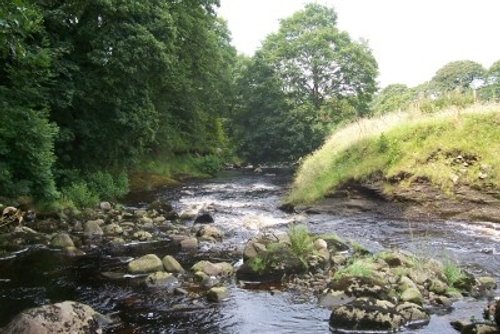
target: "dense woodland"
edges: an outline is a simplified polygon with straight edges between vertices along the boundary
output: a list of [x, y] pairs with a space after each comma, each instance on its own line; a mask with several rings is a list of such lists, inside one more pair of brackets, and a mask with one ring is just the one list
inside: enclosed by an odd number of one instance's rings
[[231, 43], [230, 33], [225, 22], [217, 16], [218, 0], [146, 1], [122, 0], [14, 0], [0, 3], [0, 196], [10, 198], [29, 196], [41, 202], [67, 201], [82, 206], [104, 199], [115, 198], [127, 193], [129, 173], [148, 160], [193, 156], [196, 167], [208, 172], [216, 170], [223, 162], [236, 157], [251, 162], [278, 162], [295, 161], [320, 146], [327, 134], [338, 125], [357, 118], [407, 108], [414, 103], [431, 112], [450, 104], [467, 105], [478, 99], [490, 100], [500, 98], [500, 61], [487, 70], [472, 61], [452, 62], [439, 70], [431, 81], [414, 88], [394, 84], [377, 93], [377, 64], [366, 42], [353, 40], [336, 26], [337, 16], [333, 9], [313, 4], [281, 22], [279, 31], [268, 36], [253, 57], [238, 55]]

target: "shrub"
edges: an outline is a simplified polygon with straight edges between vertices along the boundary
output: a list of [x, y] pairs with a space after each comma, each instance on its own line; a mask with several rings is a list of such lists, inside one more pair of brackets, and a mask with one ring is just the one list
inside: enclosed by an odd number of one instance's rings
[[221, 169], [222, 163], [220, 159], [217, 156], [213, 155], [207, 155], [200, 159], [197, 163], [197, 165], [200, 171], [206, 174], [211, 175], [215, 175]]
[[290, 241], [290, 248], [295, 255], [305, 264], [307, 263], [307, 259], [312, 255], [314, 251], [314, 247], [313, 238], [310, 236], [308, 228], [304, 225], [292, 225], [289, 229], [288, 234]]
[[365, 260], [356, 260], [350, 265], [340, 270], [335, 273], [334, 278], [336, 280], [340, 279], [345, 276], [360, 277], [371, 277], [375, 274], [373, 268], [370, 263]]
[[444, 264], [443, 268], [443, 272], [447, 279], [448, 285], [453, 288], [455, 283], [465, 277], [463, 270], [454, 263], [450, 261], [446, 261]]
[[100, 200], [112, 200], [120, 197], [128, 193], [129, 189], [128, 184], [128, 178], [125, 172], [119, 174], [114, 178], [109, 172], [98, 171], [88, 177], [88, 185], [91, 191], [92, 192], [97, 195]]
[[90, 207], [95, 206], [99, 202], [99, 198], [97, 194], [91, 191], [91, 190], [85, 182], [81, 181], [73, 183], [69, 186], [62, 189], [63, 196], [65, 200], [70, 201], [77, 207]]

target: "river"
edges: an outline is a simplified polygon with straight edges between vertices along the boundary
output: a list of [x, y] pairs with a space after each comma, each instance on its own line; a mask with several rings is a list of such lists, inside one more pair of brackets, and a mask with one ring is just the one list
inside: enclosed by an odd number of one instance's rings
[[[457, 262], [477, 275], [488, 274], [500, 279], [500, 225], [486, 222], [473, 224], [453, 221], [435, 222], [384, 219], [365, 213], [348, 217], [333, 215], [290, 215], [277, 209], [291, 179], [290, 171], [279, 169], [266, 169], [261, 175], [245, 170], [226, 171], [214, 179], [188, 182], [182, 186], [152, 193], [138, 194], [130, 198], [129, 205], [140, 207], [157, 197], [169, 200], [178, 211], [191, 206], [211, 205], [217, 210], [214, 214], [215, 225], [225, 232], [224, 241], [214, 246], [201, 244], [199, 253], [194, 257], [177, 253], [168, 241], [130, 244], [118, 250], [111, 248], [100, 249], [81, 257], [66, 257], [60, 252], [41, 247], [31, 249], [0, 261], [0, 326], [4, 325], [17, 313], [25, 308], [65, 300], [85, 302], [104, 314], [115, 314], [121, 321], [119, 325], [107, 331], [111, 333], [328, 333], [329, 311], [318, 306], [317, 299], [278, 289], [249, 289], [241, 287], [236, 280], [230, 283], [230, 298], [221, 304], [209, 304], [201, 300], [190, 300], [161, 290], [149, 288], [132, 279], [112, 281], [101, 276], [100, 272], [120, 270], [131, 257], [154, 252], [160, 256], [172, 254], [186, 267], [200, 259], [229, 261], [235, 265], [240, 259], [240, 253], [247, 239], [265, 230], [286, 230], [289, 223], [298, 220], [306, 223], [312, 232], [334, 232], [345, 239], [357, 241], [372, 251], [387, 249], [403, 249], [419, 254]], [[419, 329], [406, 329], [402, 333], [456, 333], [449, 324], [450, 320], [473, 317], [480, 319], [485, 300], [465, 299], [454, 304], [452, 309], [433, 313], [429, 326]]]

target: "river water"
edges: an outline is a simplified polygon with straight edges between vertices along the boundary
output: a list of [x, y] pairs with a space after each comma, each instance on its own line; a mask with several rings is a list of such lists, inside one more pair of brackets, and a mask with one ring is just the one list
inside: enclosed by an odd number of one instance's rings
[[[200, 251], [195, 257], [180, 253], [167, 241], [133, 244], [121, 249], [101, 249], [82, 257], [67, 257], [56, 251], [43, 248], [34, 248], [10, 258], [0, 259], [0, 326], [5, 325], [13, 316], [24, 308], [66, 300], [74, 300], [86, 303], [103, 313], [116, 315], [121, 321], [115, 328], [109, 329], [110, 333], [328, 333], [329, 310], [317, 306], [317, 299], [291, 292], [267, 289], [245, 289], [235, 281], [230, 282], [230, 298], [221, 304], [209, 304], [203, 299], [189, 300], [160, 289], [148, 288], [134, 279], [110, 280], [100, 276], [101, 271], [123, 271], [129, 258], [149, 253], [160, 255], [173, 254], [186, 268], [199, 259], [222, 260], [237, 264], [241, 250], [248, 239], [262, 231], [285, 230], [291, 221], [302, 221], [314, 233], [334, 232], [345, 239], [357, 241], [373, 252], [385, 249], [403, 249], [419, 254], [457, 262], [477, 275], [493, 275], [500, 281], [500, 225], [491, 223], [433, 222], [382, 219], [366, 213], [349, 217], [331, 215], [290, 215], [277, 209], [291, 179], [290, 171], [278, 169], [266, 169], [262, 175], [243, 170], [222, 172], [216, 179], [189, 182], [181, 187], [173, 188], [154, 193], [136, 194], [130, 204], [139, 207], [158, 197], [168, 200], [179, 210], [194, 206], [210, 205], [215, 208], [215, 225], [225, 232], [224, 242], [216, 245], [217, 252], [213, 251], [213, 245], [201, 244]], [[429, 325], [420, 329], [406, 329], [402, 333], [456, 333], [449, 324], [450, 320], [474, 317], [479, 320], [486, 300], [465, 299], [454, 304], [451, 310], [434, 313]]]

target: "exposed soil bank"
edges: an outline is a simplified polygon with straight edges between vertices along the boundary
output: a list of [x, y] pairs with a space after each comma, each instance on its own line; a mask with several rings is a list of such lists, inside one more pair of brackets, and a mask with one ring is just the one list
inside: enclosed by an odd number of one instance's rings
[[480, 190], [463, 185], [457, 186], [451, 196], [424, 180], [420, 180], [407, 187], [398, 186], [392, 189], [389, 196], [384, 191], [386, 185], [381, 181], [376, 181], [369, 183], [350, 182], [337, 190], [327, 194], [326, 198], [312, 205], [304, 206], [297, 206], [296, 210], [300, 211], [348, 215], [361, 212], [368, 212], [388, 218], [420, 220], [437, 219], [449, 219], [471, 221], [479, 221], [500, 222], [500, 192], [492, 189]]

